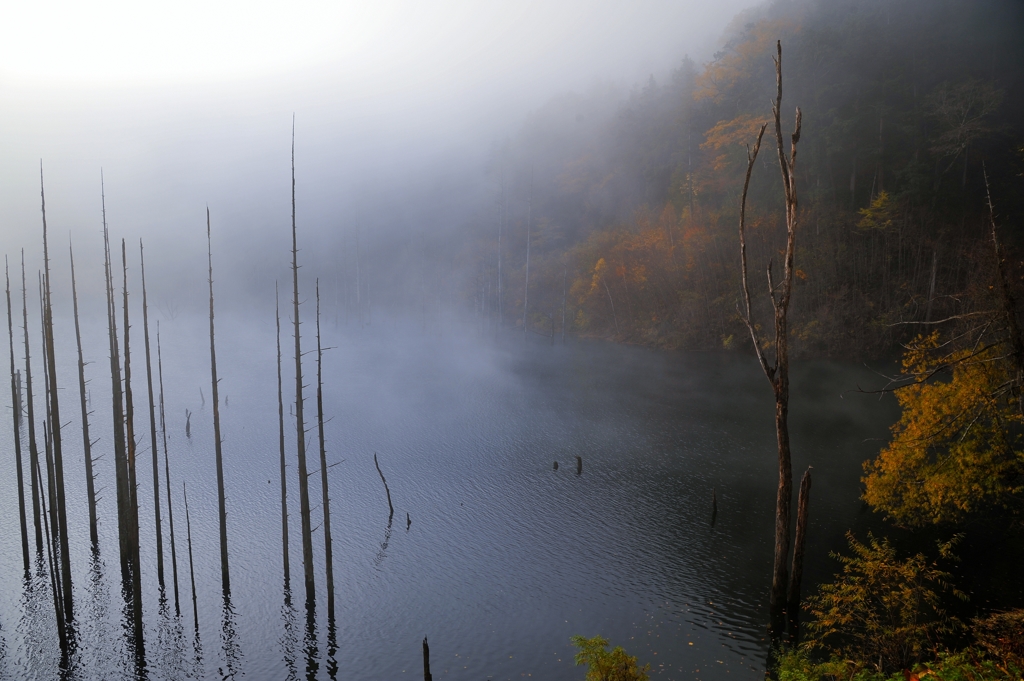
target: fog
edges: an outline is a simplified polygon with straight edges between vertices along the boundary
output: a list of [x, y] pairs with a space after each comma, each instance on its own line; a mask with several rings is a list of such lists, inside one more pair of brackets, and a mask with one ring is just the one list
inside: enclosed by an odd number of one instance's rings
[[699, 62], [710, 57], [727, 23], [747, 0], [711, 4], [694, 2], [596, 3], [376, 3], [373, 8], [328, 4], [189, 3], [143, 9], [123, 3], [33, 3], [20, 6], [0, 30], [0, 223], [7, 253], [27, 248], [30, 271], [39, 253], [39, 162], [45, 168], [48, 222], [53, 235], [71, 234], [81, 252], [79, 266], [86, 280], [99, 276], [100, 168], [105, 178], [107, 218], [113, 237], [145, 238], [150, 254], [150, 276], [165, 289], [202, 293], [205, 209], [211, 209], [215, 252], [224, 298], [253, 293], [266, 295], [272, 274], [284, 277], [290, 224], [289, 137], [294, 113], [298, 224], [308, 273], [324, 274], [358, 232], [364, 252], [386, 251], [417, 234], [443, 240], [444, 231], [467, 222], [497, 194], [498, 177], [487, 165], [492, 149], [520, 130], [526, 117], [554, 96], [567, 92], [606, 91], [617, 101], [650, 76], [662, 78], [688, 54]]

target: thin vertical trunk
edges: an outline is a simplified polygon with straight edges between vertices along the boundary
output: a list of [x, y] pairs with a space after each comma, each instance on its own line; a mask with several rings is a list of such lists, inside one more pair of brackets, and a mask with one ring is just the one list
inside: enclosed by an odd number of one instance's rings
[[566, 291], [567, 269], [567, 265], [563, 269], [563, 289], [562, 312], [561, 335], [561, 342], [564, 346], [565, 342], [566, 308]]
[[40, 515], [40, 505], [42, 480], [38, 475], [40, 468], [38, 461], [38, 448], [35, 427], [34, 404], [31, 368], [30, 343], [28, 327], [27, 306], [27, 293], [24, 258], [24, 251], [22, 251], [22, 269], [23, 323], [25, 354], [25, 380], [29, 445], [31, 473], [31, 486], [33, 510], [33, 516], [37, 553], [41, 555], [44, 551], [43, 536], [43, 525]]
[[112, 409], [117, 508], [118, 512], [119, 554], [122, 577], [122, 591], [127, 596], [127, 589], [131, 579], [130, 498], [128, 481], [124, 410], [116, 316], [116, 307], [114, 297], [112, 264], [109, 245], [109, 236], [105, 219], [105, 199], [103, 193], [103, 181], [101, 172], [101, 199], [103, 207], [103, 227], [108, 324], [109, 352], [112, 388]]
[[610, 305], [617, 336], [620, 335], [619, 326], [617, 322], [617, 316], [615, 310], [613, 299], [608, 285], [606, 280], [603, 280], [603, 282]]
[[356, 237], [356, 303], [359, 323], [361, 328], [364, 326], [363, 321], [363, 317], [361, 273], [359, 234], [359, 229], [357, 226]]
[[328, 480], [328, 469], [326, 457], [323, 408], [322, 379], [322, 352], [320, 326], [320, 307], [319, 286], [317, 280], [316, 289], [317, 309], [316, 313], [317, 327], [317, 414], [322, 495], [322, 502], [324, 517], [324, 530], [328, 619], [333, 622], [334, 618], [334, 583], [332, 541], [330, 514], [330, 500]]
[[187, 487], [183, 481], [183, 492], [186, 515], [187, 533], [187, 542], [189, 562], [193, 610], [195, 632], [198, 636], [199, 629], [198, 618], [197, 597], [195, 583], [193, 553], [190, 526], [190, 519], [187, 498]]
[[126, 242], [122, 238], [123, 304], [125, 425], [126, 425], [129, 516], [129, 534], [134, 635], [137, 654], [143, 655], [143, 619], [141, 589], [141, 562], [140, 557], [138, 488], [136, 469], [136, 443], [134, 427], [134, 415], [133, 394], [131, 386], [130, 339], [130, 327], [127, 282]]
[[165, 464], [165, 483], [167, 500], [171, 553], [172, 571], [174, 588], [175, 608], [176, 616], [180, 617], [179, 586], [174, 529], [173, 511], [170, 480], [164, 404], [164, 393], [162, 375], [162, 357], [160, 340], [159, 319], [157, 325], [157, 338], [160, 424]]
[[219, 409], [218, 384], [215, 346], [214, 323], [214, 301], [212, 271], [212, 246], [209, 209], [207, 208], [208, 263], [209, 281], [209, 311], [210, 333], [211, 374], [213, 413], [217, 483], [220, 551], [221, 557], [222, 589], [225, 596], [230, 595], [230, 588], [226, 520], [226, 509]]
[[278, 287], [275, 281], [275, 314], [277, 337], [277, 373], [279, 417], [279, 438], [281, 501], [282, 523], [282, 542], [284, 581], [286, 591], [290, 591], [290, 571], [287, 496], [284, 419], [283, 412], [283, 399], [281, 334]]
[[89, 513], [90, 538], [93, 548], [98, 547], [97, 515], [96, 510], [95, 480], [91, 450], [92, 444], [89, 428], [87, 394], [84, 368], [85, 364], [82, 347], [73, 256], [73, 249], [69, 246], [73, 300], [73, 307], [78, 357], [78, 372], [80, 391], [80, 403], [82, 418], [83, 443], [86, 479], [86, 488]]
[[803, 564], [808, 518], [809, 497], [811, 486], [811, 467], [808, 467], [801, 480], [799, 492], [796, 530], [794, 540], [794, 547], [790, 580], [787, 596], [787, 609], [790, 641], [795, 645], [799, 640], [799, 615], [801, 596], [801, 588]]
[[505, 219], [505, 190], [504, 163], [502, 167], [501, 188], [501, 195], [499, 211], [498, 239], [497, 244], [497, 275], [498, 317], [499, 329], [503, 324], [503, 295], [502, 272], [502, 235]]
[[145, 274], [143, 244], [140, 238], [140, 266], [142, 294], [147, 387], [152, 458], [154, 505], [156, 540], [156, 549], [158, 584], [162, 595], [165, 590], [162, 529], [159, 476], [159, 461], [153, 385], [152, 376], [151, 353], [148, 324], [148, 305]]
[[530, 249], [532, 218], [532, 203], [533, 175], [531, 168], [530, 189], [528, 204], [528, 216], [527, 225], [526, 248], [525, 280], [524, 285], [524, 310], [523, 314], [524, 332], [524, 341], [527, 337], [528, 331], [528, 293], [529, 281], [530, 259]]
[[61, 426], [55, 359], [52, 305], [46, 217], [41, 165], [40, 169], [41, 189], [41, 203], [44, 256], [44, 302], [43, 306], [44, 320], [44, 342], [48, 367], [49, 409], [52, 426], [51, 430], [54, 484], [55, 482], [57, 530], [59, 537], [62, 585], [64, 596], [64, 612], [69, 623], [73, 621], [74, 617], [66, 502], [62, 449]]
[[15, 452], [16, 476], [18, 499], [19, 517], [24, 568], [24, 573], [27, 578], [30, 574], [29, 544], [25, 502], [23, 468], [20, 429], [20, 403], [13, 343], [13, 319], [10, 290], [9, 267], [5, 257], [6, 295], [9, 336], [11, 383], [13, 414], [13, 432]]
[[931, 316], [936, 282], [937, 266], [937, 247], [933, 252], [929, 289], [926, 311], [925, 320], [926, 324], [931, 321]]
[[[295, 350], [296, 403], [295, 407], [297, 450], [304, 577], [307, 608], [311, 611], [315, 604], [315, 583], [314, 579], [310, 513], [303, 410], [303, 394], [299, 305], [295, 187], [294, 141], [294, 118], [293, 120], [292, 143], [292, 222], [293, 260], [292, 264], [293, 284], [293, 315]], [[358, 240], [357, 242], [357, 274], [358, 272]]]
[[[773, 656], [780, 643], [786, 626], [787, 584], [788, 580], [787, 561], [789, 555], [792, 484], [791, 456], [788, 426], [789, 388], [788, 361], [788, 309], [791, 297], [797, 221], [797, 198], [795, 186], [795, 161], [802, 120], [801, 110], [797, 107], [794, 132], [791, 137], [791, 150], [788, 158], [784, 149], [780, 115], [782, 96], [782, 48], [778, 41], [776, 62], [777, 94], [773, 107], [775, 135], [785, 198], [787, 238], [784, 263], [784, 279], [777, 286], [773, 281], [770, 265], [768, 269], [768, 289], [774, 312], [774, 343], [776, 354], [774, 364], [769, 364], [756, 327], [752, 319], [746, 255], [745, 230], [746, 199], [752, 172], [767, 123], [762, 125], [752, 152], [748, 151], [748, 162], [741, 200], [739, 227], [742, 283], [745, 307], [744, 319], [762, 369], [772, 386], [776, 404], [775, 415], [779, 472], [776, 509], [775, 548], [770, 604], [769, 631]], [[774, 658], [770, 658], [770, 668], [774, 668]]]

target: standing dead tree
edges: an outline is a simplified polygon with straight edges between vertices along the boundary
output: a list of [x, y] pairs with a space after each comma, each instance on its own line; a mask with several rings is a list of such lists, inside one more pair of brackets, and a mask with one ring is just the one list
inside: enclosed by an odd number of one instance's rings
[[174, 587], [175, 607], [176, 616], [180, 617], [179, 585], [174, 534], [174, 521], [169, 470], [169, 464], [164, 403], [164, 393], [162, 375], [162, 357], [160, 340], [159, 319], [157, 325], [157, 337], [160, 423], [165, 465], [165, 484], [166, 488], [170, 539], [173, 583]]
[[212, 269], [212, 246], [209, 209], [207, 208], [208, 263], [209, 283], [209, 306], [211, 374], [216, 467], [217, 477], [219, 530], [222, 580], [222, 589], [225, 596], [230, 595], [230, 586], [226, 522], [226, 511], [219, 406], [218, 385], [214, 329], [214, 303]]
[[129, 522], [128, 526], [131, 567], [131, 587], [133, 615], [134, 639], [137, 657], [141, 658], [144, 654], [143, 641], [143, 620], [141, 586], [141, 572], [139, 522], [139, 507], [137, 495], [136, 443], [134, 427], [134, 413], [133, 394], [131, 386], [131, 367], [129, 306], [128, 299], [126, 242], [122, 238], [123, 304], [124, 392], [128, 490], [129, 512]]
[[801, 127], [801, 111], [797, 107], [794, 131], [791, 136], [791, 150], [788, 158], [784, 148], [780, 114], [782, 98], [782, 48], [779, 40], [775, 60], [777, 83], [777, 95], [773, 107], [774, 126], [785, 199], [786, 241], [783, 280], [777, 284], [773, 279], [771, 261], [767, 268], [768, 290], [774, 313], [774, 334], [775, 362], [769, 364], [757, 327], [752, 320], [745, 237], [745, 220], [746, 200], [752, 172], [767, 123], [760, 127], [753, 150], [748, 150], [748, 162], [741, 199], [739, 229], [744, 310], [740, 314], [747, 327], [759, 362], [772, 387], [776, 403], [775, 416], [778, 454], [779, 478], [777, 494], [774, 561], [770, 599], [769, 631], [773, 644], [778, 644], [785, 629], [789, 548], [792, 495], [792, 472], [788, 418], [789, 401], [788, 310], [791, 296], [794, 267], [795, 235], [797, 224], [797, 199], [794, 168]]
[[116, 306], [114, 296], [112, 263], [110, 255], [109, 236], [105, 218], [105, 197], [103, 191], [103, 180], [101, 171], [101, 200], [103, 208], [103, 225], [105, 278], [107, 302], [109, 354], [112, 391], [113, 440], [115, 465], [116, 495], [118, 515], [119, 553], [123, 592], [131, 582], [131, 543], [129, 538], [130, 514], [130, 498], [127, 468], [127, 457], [125, 437], [125, 421], [116, 315]]
[[319, 284], [317, 279], [316, 288], [317, 360], [317, 415], [321, 480], [322, 490], [322, 502], [324, 517], [324, 531], [328, 616], [330, 622], [334, 622], [334, 582], [332, 540], [330, 517], [330, 500], [328, 480], [328, 467], [326, 459], [324, 421], [323, 409], [322, 352], [320, 324], [320, 305]]
[[67, 622], [72, 622], [74, 617], [69, 545], [60, 417], [56, 368], [47, 230], [42, 169], [41, 165], [40, 169], [44, 262], [43, 294], [44, 338], [45, 353], [48, 375], [48, 408], [51, 425], [50, 434], [52, 441], [53, 473], [55, 486], [56, 516], [58, 526], [56, 530], [59, 536], [60, 557], [64, 612]]
[[295, 414], [296, 423], [298, 468], [304, 577], [307, 609], [311, 610], [315, 605], [315, 585], [313, 569], [312, 534], [309, 498], [303, 410], [303, 387], [302, 378], [298, 275], [295, 182], [294, 141], [294, 118], [293, 118], [292, 141], [291, 153], [292, 157], [292, 234], [293, 314], [295, 353], [295, 369], [296, 391]]
[[158, 584], [162, 595], [165, 590], [162, 527], [160, 496], [158, 442], [157, 444], [155, 408], [152, 374], [151, 353], [148, 322], [148, 305], [146, 285], [143, 244], [140, 238], [140, 268], [142, 292], [144, 343], [145, 349], [148, 402], [151, 443], [156, 541], [156, 549]]
[[282, 526], [282, 542], [284, 583], [286, 592], [290, 592], [290, 571], [286, 472], [285, 435], [283, 409], [283, 396], [281, 338], [280, 313], [278, 286], [275, 281], [275, 306], [277, 362], [277, 371], [279, 418], [279, 437], [280, 471]]
[[85, 370], [85, 364], [82, 347], [77, 295], [73, 254], [73, 250], [69, 242], [69, 247], [74, 317], [78, 358], [78, 372], [80, 392], [80, 403], [82, 418], [83, 444], [86, 479], [86, 488], [89, 513], [90, 539], [93, 547], [98, 548], [98, 538], [94, 470], [93, 472], [92, 443], [89, 428], [88, 394], [86, 389]]
[[24, 493], [24, 481], [19, 416], [20, 409], [13, 342], [13, 319], [10, 290], [9, 267], [5, 257], [6, 296], [9, 333], [12, 403], [13, 407], [13, 431], [15, 451], [16, 477], [18, 494], [19, 514], [24, 570], [26, 578], [30, 575], [29, 543]]
[[23, 250], [21, 256], [22, 283], [23, 323], [25, 354], [25, 376], [27, 413], [31, 477], [31, 487], [33, 510], [33, 516], [37, 554], [42, 555], [44, 549], [43, 538], [43, 527], [40, 516], [40, 505], [42, 480], [37, 473], [41, 470], [38, 460], [38, 447], [36, 435], [34, 409], [33, 386], [31, 371], [31, 359], [27, 309], [27, 291], [24, 256]]

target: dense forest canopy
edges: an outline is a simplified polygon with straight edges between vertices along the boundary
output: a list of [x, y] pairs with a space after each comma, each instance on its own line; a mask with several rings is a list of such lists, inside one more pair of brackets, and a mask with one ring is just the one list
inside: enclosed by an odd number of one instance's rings
[[[496, 189], [480, 209], [453, 264], [462, 266], [461, 298], [479, 314], [522, 325], [527, 228], [530, 233], [531, 258], [527, 318], [530, 327], [545, 333], [562, 312], [564, 280], [569, 332], [659, 346], [706, 349], [732, 346], [742, 336], [735, 307], [739, 290], [736, 229], [746, 144], [752, 144], [758, 125], [768, 119], [774, 82], [770, 55], [778, 39], [785, 44], [786, 108], [800, 106], [804, 113], [802, 147], [797, 169], [801, 212], [792, 329], [797, 351], [816, 355], [881, 354], [914, 333], [899, 322], [931, 320], [981, 307], [994, 272], [984, 241], [988, 220], [984, 176], [987, 172], [1000, 223], [1015, 225], [1023, 214], [1024, 127], [1021, 122], [1024, 48], [1017, 32], [1024, 8], [1008, 2], [801, 1], [765, 3], [734, 18], [714, 59], [701, 67], [686, 58], [664, 83], [651, 78], [621, 101], [610, 86], [557, 97], [529, 118], [517, 135], [494, 147], [489, 171]], [[779, 251], [782, 228], [781, 179], [768, 156], [759, 161], [750, 190], [751, 270], [759, 273]], [[498, 259], [502, 259], [502, 300], [498, 302]]]

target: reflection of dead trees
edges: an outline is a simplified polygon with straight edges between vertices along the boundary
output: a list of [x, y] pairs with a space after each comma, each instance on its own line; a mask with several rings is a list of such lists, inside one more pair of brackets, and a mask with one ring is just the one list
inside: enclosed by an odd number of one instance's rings
[[219, 533], [221, 561], [222, 589], [226, 597], [230, 592], [230, 586], [226, 523], [226, 510], [220, 422], [218, 391], [218, 384], [214, 330], [214, 303], [212, 269], [212, 249], [209, 208], [207, 211], [208, 263], [210, 300], [209, 305], [211, 371], [213, 414], [218, 501]]
[[13, 431], [15, 451], [16, 477], [22, 550], [25, 576], [29, 576], [30, 570], [29, 543], [24, 492], [24, 483], [20, 429], [20, 407], [19, 390], [13, 345], [13, 320], [10, 290], [9, 268], [5, 259], [6, 294], [9, 337], [12, 402], [13, 408]]
[[[788, 351], [788, 310], [792, 289], [797, 218], [797, 201], [794, 166], [801, 127], [801, 111], [797, 107], [794, 131], [791, 136], [791, 151], [787, 158], [781, 127], [782, 75], [782, 49], [779, 41], [775, 61], [777, 81], [777, 95], [773, 107], [774, 127], [784, 192], [787, 235], [783, 279], [777, 283], [773, 281], [771, 263], [767, 267], [768, 291], [774, 314], [775, 363], [769, 363], [765, 353], [766, 344], [762, 342], [752, 316], [748, 277], [745, 235], [745, 219], [746, 199], [752, 172], [767, 123], [761, 126], [753, 150], [748, 150], [748, 162], [741, 199], [739, 227], [742, 281], [744, 304], [741, 315], [747, 327], [760, 364], [773, 389], [776, 404], [775, 417], [778, 446], [779, 478], [776, 509], [775, 550], [770, 602], [770, 616], [769, 631], [774, 648], [779, 644], [786, 625], [787, 592], [799, 594], [799, 583], [788, 585], [787, 560], [789, 556], [792, 485], [792, 473], [788, 418], [789, 396]], [[802, 554], [802, 546], [796, 550]]]

